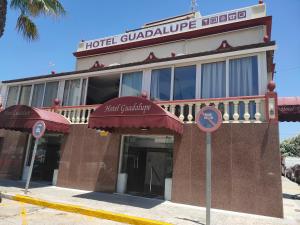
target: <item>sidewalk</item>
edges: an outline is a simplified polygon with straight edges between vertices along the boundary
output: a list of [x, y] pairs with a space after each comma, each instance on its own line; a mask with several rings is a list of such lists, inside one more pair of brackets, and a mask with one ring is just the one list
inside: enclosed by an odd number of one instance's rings
[[[173, 203], [171, 202], [154, 199], [149, 199], [125, 195], [113, 194], [108, 194], [70, 189], [49, 186], [33, 183], [31, 187], [29, 195], [35, 198], [39, 198], [48, 201], [71, 204], [83, 206], [91, 208], [98, 209], [134, 216], [157, 220], [174, 224], [184, 224], [188, 225], [205, 224], [205, 208]], [[247, 225], [288, 225], [299, 224], [300, 219], [299, 212], [295, 211], [295, 208], [300, 209], [299, 205], [299, 200], [293, 199], [284, 199], [284, 205], [288, 207], [284, 212], [288, 214], [285, 219], [280, 219], [255, 215], [245, 214], [213, 209], [211, 224], [214, 225], [236, 225], [240, 224]], [[5, 193], [14, 194], [19, 194], [24, 195], [23, 191], [24, 183], [19, 181], [0, 180], [0, 191]], [[287, 195], [289, 192], [291, 195], [296, 194], [298, 188], [290, 184], [288, 180], [283, 180], [283, 183], [289, 188], [283, 188]]]
[[300, 224], [300, 185], [297, 184], [284, 177], [282, 178], [283, 194], [283, 200], [284, 214], [285, 218], [289, 219], [293, 219], [294, 218], [296, 220], [297, 224]]

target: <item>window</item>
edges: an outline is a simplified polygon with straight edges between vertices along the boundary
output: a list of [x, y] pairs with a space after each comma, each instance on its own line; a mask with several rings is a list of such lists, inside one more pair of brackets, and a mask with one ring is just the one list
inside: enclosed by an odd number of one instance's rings
[[253, 56], [251, 57], [246, 57], [237, 59], [229, 60], [229, 95], [230, 97], [235, 96], [247, 96], [258, 95], [258, 67], [257, 56]]
[[142, 84], [143, 73], [140, 71], [141, 72], [126, 73], [122, 75], [122, 81], [121, 96], [138, 96], [141, 94]]
[[17, 104], [18, 99], [19, 87], [17, 86], [12, 86], [10, 87], [9, 87], [7, 99], [6, 103], [6, 107], [9, 107], [13, 105]]
[[69, 80], [65, 81], [64, 93], [63, 98], [63, 103], [62, 101], [63, 106], [72, 106], [79, 105], [80, 101], [81, 94], [80, 85], [80, 79], [75, 79], [77, 80]]
[[43, 83], [41, 84], [35, 84], [34, 86], [32, 99], [31, 106], [36, 107], [42, 107], [44, 91], [45, 87], [45, 84]]
[[163, 68], [165, 69], [160, 69], [152, 70], [151, 79], [151, 92], [150, 90], [151, 96], [151, 100], [170, 100], [171, 79], [171, 68]]
[[175, 68], [174, 75], [174, 89], [173, 98], [174, 100], [189, 99], [194, 99], [195, 97], [196, 74], [196, 67], [194, 64], [193, 66], [179, 67]]
[[[229, 60], [229, 97], [236, 96], [249, 96], [258, 95], [258, 65], [257, 56], [253, 56], [251, 57], [246, 57], [237, 59]], [[255, 105], [252, 100], [249, 104], [250, 119], [254, 119], [255, 111], [256, 113]], [[245, 106], [243, 102], [240, 102], [238, 106], [238, 111], [239, 115], [244, 115], [245, 110]], [[231, 104], [229, 108], [230, 114], [231, 116], [233, 113], [233, 105]]]
[[46, 87], [44, 97], [43, 107], [49, 107], [53, 105], [53, 101], [56, 97], [57, 99], [58, 86], [58, 82], [48, 82], [50, 83], [46, 83]]
[[80, 105], [84, 105], [85, 103], [86, 94], [87, 84], [87, 79], [83, 79], [82, 84], [81, 92]]
[[216, 63], [202, 64], [201, 69], [201, 98], [216, 98], [225, 97], [226, 95], [226, 62], [214, 62]]
[[19, 104], [24, 105], [29, 105], [30, 101], [31, 87], [31, 85], [26, 85], [28, 86], [23, 86], [21, 87], [21, 91], [20, 95]]

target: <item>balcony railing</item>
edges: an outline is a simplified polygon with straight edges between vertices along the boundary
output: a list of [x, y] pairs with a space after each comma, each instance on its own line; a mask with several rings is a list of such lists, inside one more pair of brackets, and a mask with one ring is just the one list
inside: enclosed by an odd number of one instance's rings
[[[217, 108], [221, 111], [223, 119], [223, 123], [260, 123], [266, 121], [266, 96], [262, 95], [260, 96], [232, 97], [228, 98], [202, 99], [185, 100], [169, 101], [159, 101], [154, 103], [159, 105], [166, 110], [175, 115], [182, 121], [185, 123], [195, 123], [195, 116], [200, 109], [205, 106], [213, 106]], [[64, 116], [73, 124], [87, 124], [90, 115], [95, 109], [98, 105], [89, 105], [85, 106], [71, 106], [59, 107], [55, 109], [51, 108], [46, 108], [47, 110], [54, 111]]]
[[62, 115], [68, 119], [72, 124], [87, 124], [90, 115], [95, 109], [95, 108], [100, 105], [86, 105], [82, 106], [66, 106], [55, 108], [57, 109], [51, 108], [43, 108], [50, 111], [54, 111], [61, 115]]
[[167, 101], [161, 101], [156, 103], [166, 110], [177, 116], [182, 121], [186, 123], [191, 123], [195, 122], [195, 116], [203, 106], [213, 106], [221, 111], [223, 119], [223, 123], [249, 123], [253, 122], [256, 123], [260, 123], [265, 120], [265, 96], [247, 96], [245, 97], [217, 98], [213, 99], [203, 99], [189, 100]]

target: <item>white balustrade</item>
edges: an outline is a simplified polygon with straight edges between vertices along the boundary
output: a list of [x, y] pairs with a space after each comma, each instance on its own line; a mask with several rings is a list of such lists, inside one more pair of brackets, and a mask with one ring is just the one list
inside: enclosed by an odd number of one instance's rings
[[[202, 99], [181, 101], [155, 102], [159, 105], [165, 110], [175, 115], [182, 121], [185, 123], [194, 123], [196, 115], [202, 107], [207, 106], [212, 106], [220, 110], [222, 114], [223, 119], [223, 123], [260, 123], [264, 121], [265, 117], [265, 112], [264, 108], [265, 102], [265, 96], [257, 96], [255, 97], [250, 97], [215, 99]], [[72, 124], [87, 124], [90, 116], [93, 111], [98, 105], [94, 105], [92, 106], [73, 106], [61, 107], [56, 110], [57, 113], [62, 115], [68, 119]], [[48, 108], [49, 112], [54, 110], [52, 108]]]
[[[265, 117], [263, 108], [265, 100], [265, 96], [255, 96], [253, 97], [238, 97], [219, 99], [208, 99], [180, 101], [157, 102], [157, 104], [161, 106], [166, 110], [177, 116], [182, 121], [186, 123], [194, 123], [196, 115], [202, 107], [207, 106], [213, 106], [221, 111], [223, 119], [223, 123], [262, 123]], [[167, 107], [169, 104], [169, 108]]]
[[229, 123], [229, 113], [228, 108], [229, 104], [228, 101], [225, 101], [224, 104], [224, 110], [223, 119], [224, 123]]
[[[77, 106], [71, 107], [69, 106], [65, 107], [61, 107], [56, 110], [56, 114], [57, 113], [64, 116], [67, 119], [73, 124], [87, 124], [88, 122], [89, 117], [91, 113], [97, 106], [97, 105], [93, 106]], [[51, 108], [45, 109], [52, 112], [55, 111]]]

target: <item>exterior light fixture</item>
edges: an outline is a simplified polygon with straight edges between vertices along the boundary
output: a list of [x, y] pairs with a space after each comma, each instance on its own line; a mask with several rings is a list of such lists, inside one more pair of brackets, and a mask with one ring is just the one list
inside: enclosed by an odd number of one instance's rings
[[104, 137], [108, 136], [109, 132], [104, 130], [97, 129], [96, 132], [100, 135], [98, 136]]
[[275, 119], [276, 116], [275, 111], [275, 98], [269, 98], [268, 104], [270, 105], [268, 105], [269, 111], [269, 118], [271, 119]]

